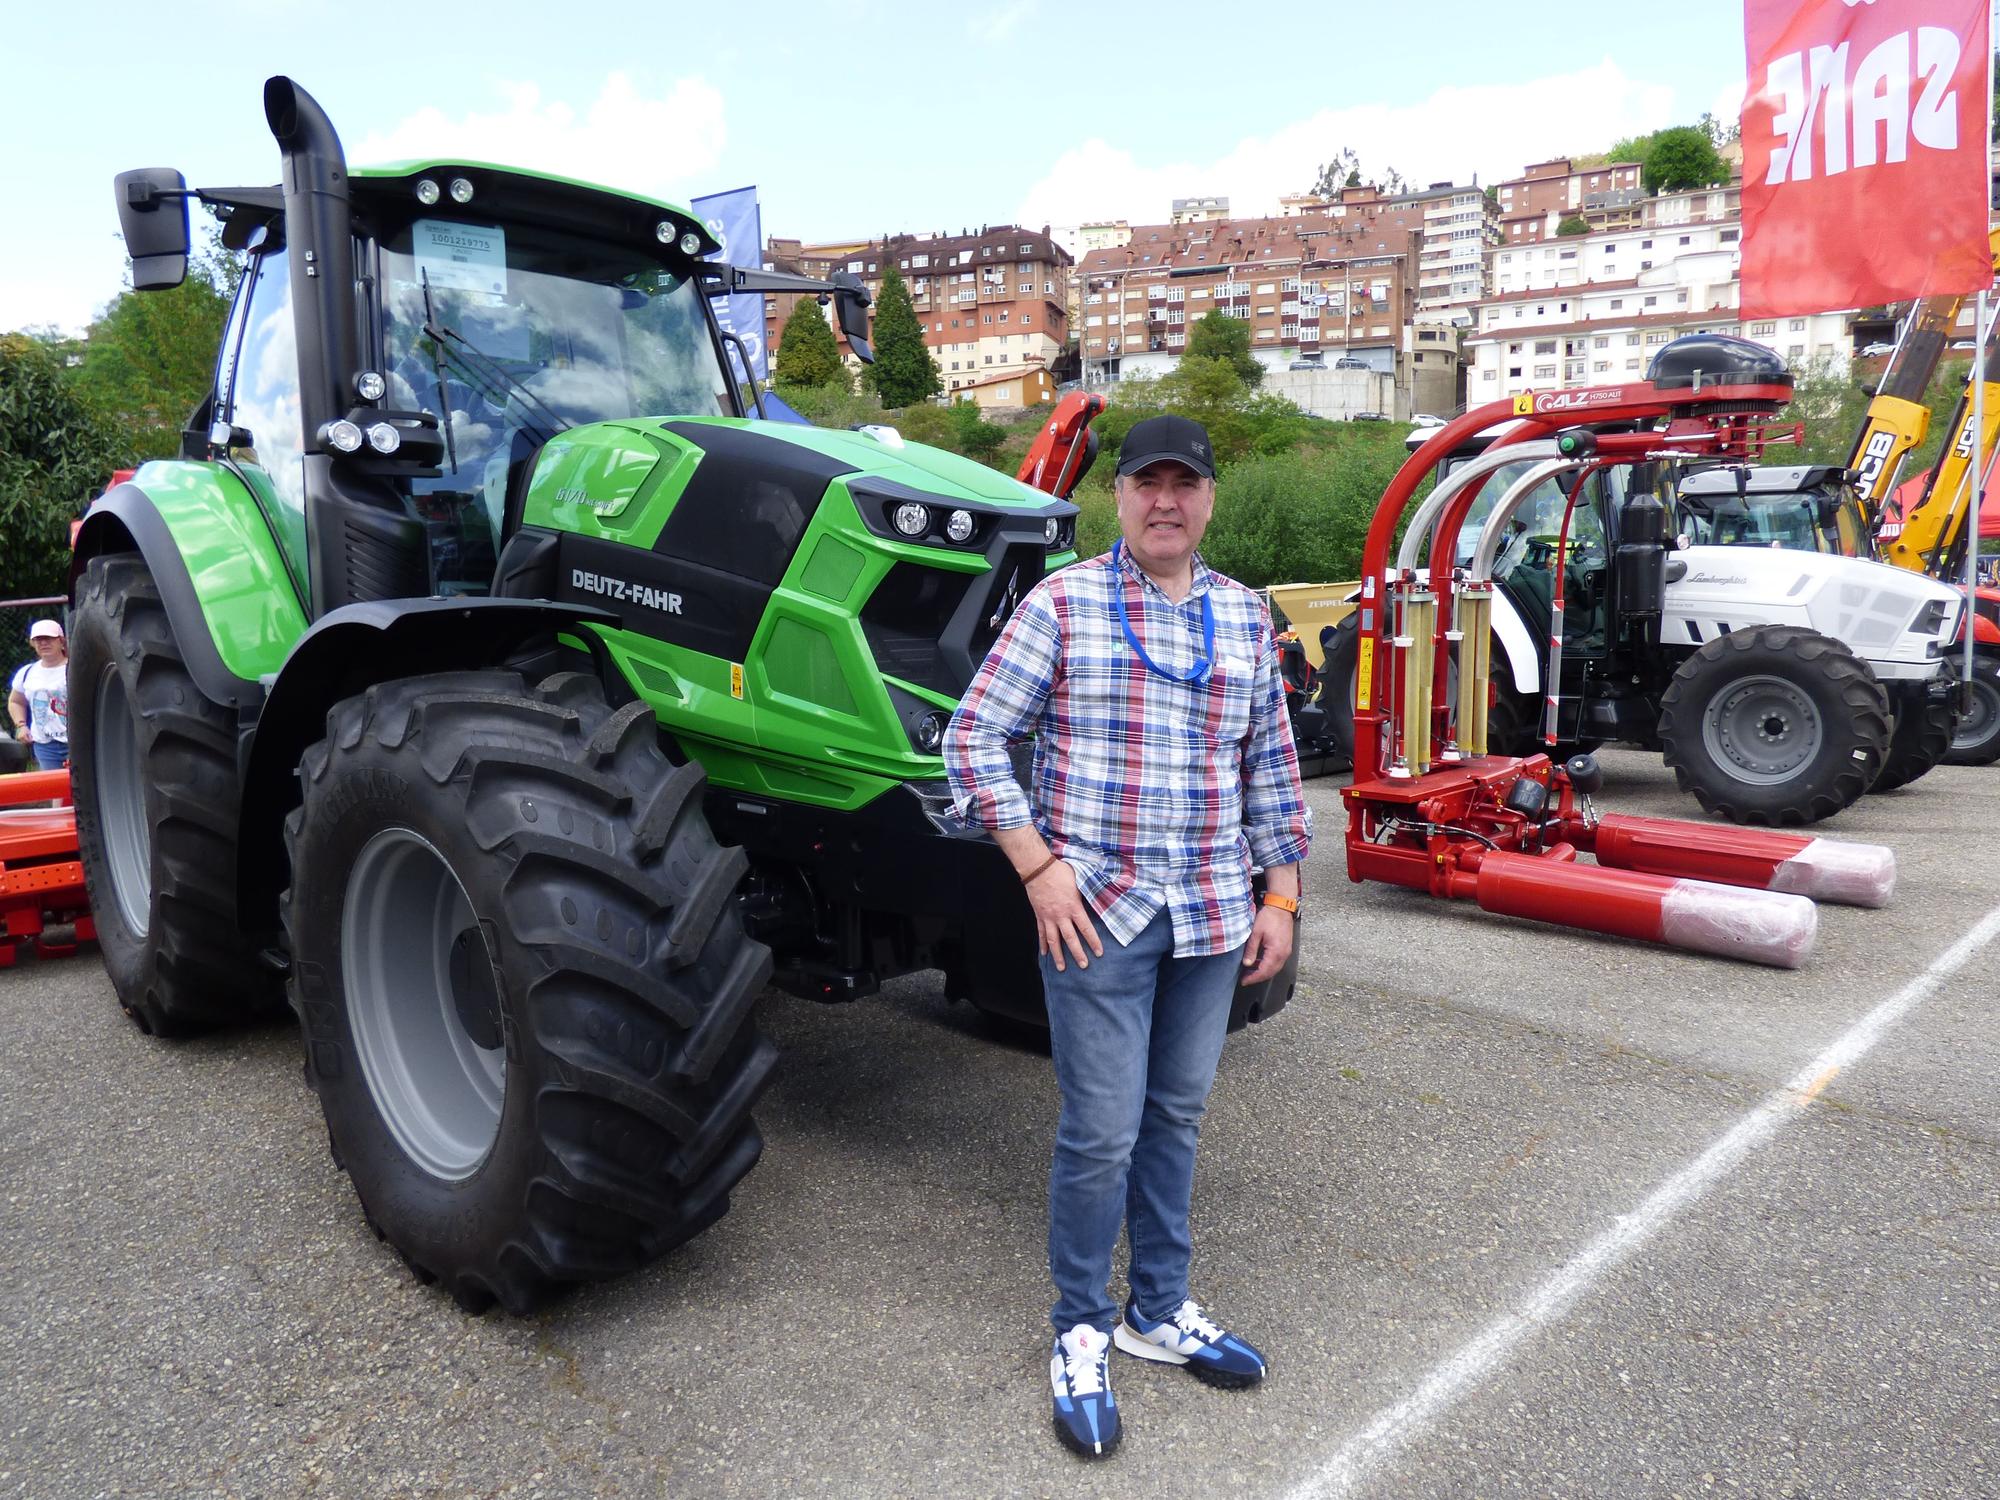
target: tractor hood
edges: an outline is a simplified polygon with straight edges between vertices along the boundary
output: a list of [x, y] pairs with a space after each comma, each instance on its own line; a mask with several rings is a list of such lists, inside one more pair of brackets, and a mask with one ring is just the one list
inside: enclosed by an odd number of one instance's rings
[[1921, 574], [1875, 562], [1786, 549], [1694, 546], [1671, 554], [1686, 570], [1668, 583], [1662, 637], [1667, 642], [1698, 645], [1732, 629], [1770, 623], [1799, 625], [1842, 641], [1886, 678], [1934, 676], [1956, 633], [1962, 600], [1958, 592]]

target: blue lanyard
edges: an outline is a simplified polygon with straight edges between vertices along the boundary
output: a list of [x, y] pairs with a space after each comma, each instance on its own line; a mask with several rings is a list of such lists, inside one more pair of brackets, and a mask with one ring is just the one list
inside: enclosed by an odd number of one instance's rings
[[1130, 623], [1120, 562], [1122, 555], [1122, 537], [1113, 547], [1112, 564], [1117, 575], [1115, 597], [1117, 615], [1126, 640], [1151, 672], [1171, 682], [1190, 684], [1204, 684], [1211, 674], [1214, 663], [1214, 619], [1210, 592], [1203, 592], [1202, 599], [1203, 658], [1185, 675], [1166, 671], [1153, 661], [1136, 635]]

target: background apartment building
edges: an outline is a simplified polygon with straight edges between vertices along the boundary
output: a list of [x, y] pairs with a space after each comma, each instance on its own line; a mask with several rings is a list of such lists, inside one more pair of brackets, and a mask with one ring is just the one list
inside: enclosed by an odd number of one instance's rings
[[1500, 242], [1509, 245], [1554, 238], [1564, 218], [1579, 217], [1596, 230], [1639, 227], [1640, 203], [1645, 199], [1641, 164], [1630, 161], [1577, 169], [1569, 158], [1559, 158], [1527, 166], [1522, 176], [1495, 185]]
[[1441, 328], [1420, 339], [1417, 325], [1419, 262], [1426, 205], [1416, 200], [1383, 200], [1370, 189], [1367, 205], [1346, 204], [1344, 212], [1133, 227], [1128, 243], [1087, 252], [1080, 265], [1080, 347], [1086, 384], [1104, 384], [1135, 375], [1162, 375], [1179, 361], [1191, 325], [1213, 310], [1250, 324], [1252, 349], [1269, 370], [1285, 372], [1297, 361], [1333, 367], [1344, 360], [1390, 379], [1405, 410], [1455, 405], [1456, 340]]
[[[997, 379], [1053, 369], [1064, 350], [1070, 333], [1065, 298], [1072, 261], [1047, 232], [1002, 225], [956, 236], [893, 235], [879, 241], [809, 245], [773, 237], [767, 245], [766, 262], [771, 268], [820, 277], [842, 270], [859, 275], [872, 294], [879, 294], [884, 266], [894, 263], [905, 281], [946, 395]], [[785, 321], [805, 293], [767, 294], [765, 310], [767, 338], [775, 351]], [[1030, 381], [1018, 389], [1038, 389]]]

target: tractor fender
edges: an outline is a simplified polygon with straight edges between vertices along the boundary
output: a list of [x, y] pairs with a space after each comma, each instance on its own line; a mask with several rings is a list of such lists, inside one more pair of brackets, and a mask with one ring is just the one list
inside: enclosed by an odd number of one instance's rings
[[1537, 643], [1504, 590], [1496, 588], [1492, 595], [1491, 627], [1504, 652], [1514, 687], [1519, 692], [1532, 695], [1541, 692], [1540, 678], [1541, 659], [1537, 651]]
[[137, 550], [159, 590], [188, 672], [206, 697], [253, 718], [264, 695], [260, 679], [277, 668], [306, 627], [305, 610], [271, 532], [247, 486], [220, 464], [156, 462], [143, 465], [131, 480], [116, 485], [92, 505], [78, 529], [72, 552], [68, 590], [73, 603], [78, 581], [92, 559], [106, 553]]
[[[504, 664], [532, 642], [584, 624], [617, 625], [617, 616], [591, 606], [497, 597], [462, 597], [375, 601], [353, 604], [328, 613], [301, 636], [270, 683], [245, 761], [238, 853], [238, 898], [243, 928], [256, 934], [278, 927], [278, 894], [287, 883], [282, 821], [299, 799], [296, 771], [306, 748], [325, 736], [328, 712], [338, 703], [384, 681], [443, 672], [488, 668]], [[575, 635], [595, 654], [600, 653], [596, 633], [577, 629]], [[607, 687], [616, 691], [614, 674], [606, 677]]]

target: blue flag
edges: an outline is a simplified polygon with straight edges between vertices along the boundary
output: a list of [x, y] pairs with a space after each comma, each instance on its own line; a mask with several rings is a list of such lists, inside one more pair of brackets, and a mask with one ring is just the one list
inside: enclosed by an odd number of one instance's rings
[[[755, 185], [692, 199], [691, 208], [723, 248], [709, 258], [749, 269], [762, 267], [761, 217]], [[768, 368], [763, 297], [761, 293], [740, 293], [715, 299], [718, 321], [725, 334], [735, 333], [749, 353], [753, 374], [758, 381], [766, 380]], [[734, 364], [736, 353], [734, 344], [726, 344]]]

